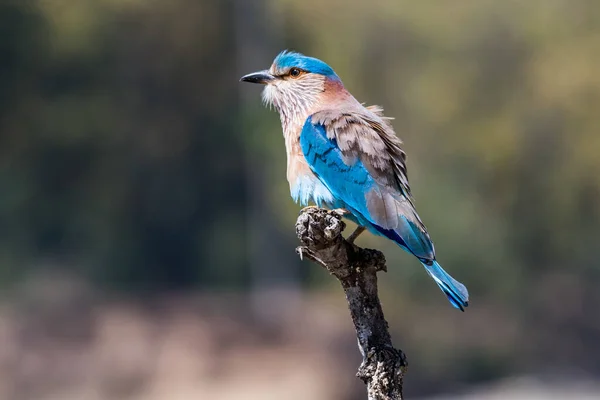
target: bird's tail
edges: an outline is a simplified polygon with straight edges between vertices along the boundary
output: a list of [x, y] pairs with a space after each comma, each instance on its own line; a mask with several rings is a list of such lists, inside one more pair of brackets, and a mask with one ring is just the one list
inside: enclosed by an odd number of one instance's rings
[[427, 260], [427, 263], [432, 263], [428, 266], [424, 261], [422, 263], [428, 273], [433, 279], [439, 287], [446, 295], [451, 304], [456, 308], [462, 311], [468, 306], [468, 292], [465, 286], [453, 278], [434, 260], [433, 261]]

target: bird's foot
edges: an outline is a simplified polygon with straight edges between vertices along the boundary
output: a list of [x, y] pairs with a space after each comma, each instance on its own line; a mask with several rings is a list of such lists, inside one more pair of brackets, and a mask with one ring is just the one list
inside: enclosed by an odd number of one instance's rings
[[334, 212], [340, 215], [340, 216], [344, 216], [351, 213], [347, 210], [342, 208], [338, 208], [331, 211]]
[[363, 226], [358, 226], [354, 231], [346, 240], [348, 242], [353, 244], [356, 239], [362, 233], [367, 229]]
[[305, 207], [300, 210], [300, 214], [310, 209], [316, 209], [320, 208], [315, 205], [310, 205]]

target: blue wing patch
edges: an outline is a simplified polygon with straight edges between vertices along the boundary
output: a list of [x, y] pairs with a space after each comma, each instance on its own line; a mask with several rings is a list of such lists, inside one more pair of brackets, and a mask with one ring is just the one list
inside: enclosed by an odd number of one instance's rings
[[328, 139], [325, 128], [321, 125], [313, 125], [310, 116], [304, 126], [300, 136], [300, 146], [311, 169], [336, 198], [352, 209], [364, 216], [369, 215], [365, 198], [365, 191], [377, 184], [367, 171], [358, 158], [353, 164], [349, 165], [344, 162], [344, 157], [335, 140]]

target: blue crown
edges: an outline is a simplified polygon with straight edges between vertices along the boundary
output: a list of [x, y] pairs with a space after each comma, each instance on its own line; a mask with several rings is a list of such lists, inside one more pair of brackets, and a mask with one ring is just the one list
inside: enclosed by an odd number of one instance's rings
[[311, 73], [319, 74], [325, 76], [339, 79], [333, 69], [323, 61], [315, 58], [306, 56], [300, 53], [285, 50], [278, 54], [274, 61], [277, 68], [282, 69], [296, 67]]

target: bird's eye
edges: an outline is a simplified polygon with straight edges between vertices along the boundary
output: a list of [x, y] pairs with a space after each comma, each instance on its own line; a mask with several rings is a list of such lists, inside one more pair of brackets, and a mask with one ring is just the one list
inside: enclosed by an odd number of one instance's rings
[[289, 75], [294, 78], [300, 76], [302, 71], [298, 68], [292, 68], [291, 70], [290, 68]]

